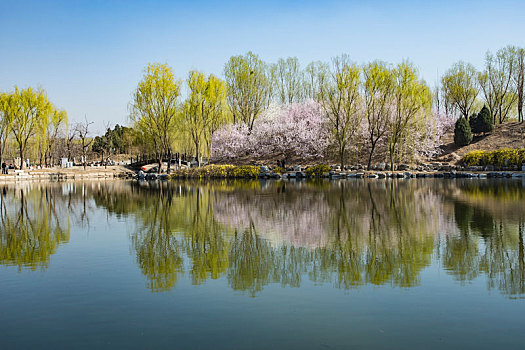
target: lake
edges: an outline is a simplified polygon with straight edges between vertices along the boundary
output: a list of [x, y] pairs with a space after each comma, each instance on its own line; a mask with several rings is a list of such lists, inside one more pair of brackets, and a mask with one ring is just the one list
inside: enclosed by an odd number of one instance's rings
[[495, 349], [523, 349], [525, 325], [525, 260], [524, 255], [525, 181], [507, 179], [402, 179], [398, 180], [284, 181], [148, 182], [26, 182], [0, 185], [0, 349], [351, 349]]

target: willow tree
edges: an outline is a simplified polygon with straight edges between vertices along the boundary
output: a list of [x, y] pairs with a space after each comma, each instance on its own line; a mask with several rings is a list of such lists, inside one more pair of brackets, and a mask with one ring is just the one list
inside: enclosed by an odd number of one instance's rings
[[189, 90], [189, 95], [184, 105], [183, 128], [189, 135], [194, 146], [199, 165], [200, 167], [201, 149], [205, 146], [209, 160], [211, 152], [211, 138], [214, 132], [226, 123], [225, 92], [225, 83], [211, 74], [207, 79], [204, 74], [196, 71], [190, 71], [187, 83]]
[[212, 75], [208, 77], [205, 101], [205, 108], [208, 114], [208, 121], [204, 135], [206, 144], [206, 148], [209, 162], [212, 154], [212, 135], [229, 121], [231, 114], [227, 107], [226, 98], [226, 86], [224, 81]]
[[224, 71], [227, 87], [227, 102], [233, 114], [234, 122], [244, 122], [248, 127], [251, 132], [255, 121], [264, 109], [269, 106], [272, 92], [272, 86], [269, 71], [267, 65], [256, 55], [249, 51], [246, 55], [232, 56], [226, 64]]
[[362, 115], [359, 110], [360, 102], [359, 88], [360, 86], [360, 68], [349, 60], [348, 56], [344, 55], [332, 59], [332, 68], [328, 78], [326, 84], [322, 84], [319, 88], [321, 102], [328, 121], [328, 126], [336, 146], [341, 167], [343, 169], [349, 146], [355, 140], [361, 125], [361, 121]]
[[388, 147], [391, 170], [396, 160], [396, 155], [400, 153], [400, 146], [406, 146], [408, 141], [417, 142], [413, 138], [419, 128], [424, 127], [419, 123], [421, 120], [418, 115], [431, 111], [432, 101], [432, 94], [425, 82], [419, 79], [417, 70], [410, 63], [404, 62], [396, 67], [394, 71], [393, 105], [394, 111], [389, 124], [389, 132]]
[[475, 68], [472, 64], [459, 61], [450, 68], [441, 79], [442, 87], [445, 100], [449, 102], [468, 120], [475, 103], [478, 93], [477, 80], [476, 82], [477, 73]]
[[10, 126], [13, 135], [18, 147], [21, 164], [20, 168], [23, 169], [28, 142], [35, 135], [37, 131], [41, 130], [42, 123], [46, 122], [48, 115], [52, 109], [52, 105], [48, 100], [45, 92], [41, 89], [36, 90], [29, 88], [20, 90], [16, 87], [10, 100], [11, 120]]
[[209, 122], [205, 105], [207, 84], [207, 80], [203, 73], [192, 71], [189, 74], [187, 83], [189, 90], [189, 95], [184, 104], [184, 108], [183, 129], [188, 133], [195, 148], [195, 154], [197, 158], [198, 165], [200, 166], [200, 151], [204, 136], [207, 124]]
[[368, 160], [368, 170], [371, 168], [372, 157], [378, 143], [387, 135], [390, 118], [392, 114], [392, 101], [395, 84], [394, 75], [391, 69], [383, 62], [371, 62], [363, 68], [364, 80], [364, 89], [365, 111], [367, 122], [366, 133], [370, 148]]
[[3, 160], [3, 156], [8, 136], [10, 132], [11, 126], [11, 105], [10, 103], [11, 95], [6, 93], [0, 93], [0, 164]]
[[63, 127], [67, 127], [67, 114], [65, 110], [60, 110], [53, 106], [52, 106], [48, 114], [42, 118], [39, 126], [38, 135], [41, 159], [39, 163], [47, 165], [45, 166], [53, 165], [53, 157], [55, 154], [55, 146]]
[[[131, 107], [131, 119], [139, 130], [152, 140], [158, 159], [158, 172], [160, 173], [162, 169], [162, 158], [166, 153], [171, 160], [171, 145], [173, 140], [178, 118], [177, 102], [180, 94], [180, 81], [176, 80], [175, 76], [171, 67], [166, 64], [155, 63], [153, 64], [148, 64], [144, 71], [144, 75], [133, 95], [133, 101]], [[168, 162], [168, 171], [169, 173], [170, 162]]]

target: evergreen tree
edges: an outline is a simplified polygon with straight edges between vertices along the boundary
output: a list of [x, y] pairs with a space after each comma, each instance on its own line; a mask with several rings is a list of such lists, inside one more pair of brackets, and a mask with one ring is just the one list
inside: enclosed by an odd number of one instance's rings
[[454, 132], [454, 143], [458, 146], [465, 146], [469, 144], [472, 140], [472, 134], [470, 126], [466, 119], [464, 117], [460, 117], [456, 122]]
[[473, 113], [468, 120], [469, 125], [472, 133], [476, 134], [480, 132], [476, 130], [480, 129], [479, 128], [479, 122], [478, 118], [479, 114]]
[[489, 110], [485, 105], [481, 110], [475, 119], [474, 126], [472, 124], [471, 127], [473, 133], [481, 133], [492, 132], [494, 128], [492, 116]]

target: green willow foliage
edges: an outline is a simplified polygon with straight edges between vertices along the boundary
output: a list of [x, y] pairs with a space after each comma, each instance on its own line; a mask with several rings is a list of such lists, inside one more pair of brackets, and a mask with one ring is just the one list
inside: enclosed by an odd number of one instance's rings
[[[12, 139], [14, 145], [18, 156], [21, 160], [27, 159], [28, 147], [32, 146], [38, 150], [37, 154], [41, 164], [48, 164], [53, 163], [52, 158], [55, 156], [54, 147], [60, 132], [62, 128], [67, 128], [67, 116], [66, 112], [57, 108], [48, 100], [46, 92], [42, 89], [34, 89], [30, 87], [25, 89], [20, 89], [15, 86], [14, 91], [6, 93], [0, 93], [0, 163], [9, 140]], [[24, 167], [24, 161], [20, 166]]]

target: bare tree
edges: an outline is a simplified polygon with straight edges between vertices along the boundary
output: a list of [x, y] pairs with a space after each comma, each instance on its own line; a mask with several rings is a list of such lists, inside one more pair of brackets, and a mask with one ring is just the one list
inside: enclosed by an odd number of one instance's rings
[[87, 118], [85, 118], [85, 122], [79, 123], [78, 122], [75, 126], [74, 131], [78, 136], [81, 142], [82, 151], [83, 159], [82, 158], [84, 170], [86, 170], [87, 164], [87, 152], [88, 148], [92, 145], [93, 139], [89, 138], [89, 126], [94, 123], [92, 122], [88, 122]]
[[478, 74], [478, 80], [484, 95], [486, 103], [492, 115], [494, 122], [503, 123], [507, 118], [512, 108], [515, 104], [517, 100], [517, 95], [513, 93], [513, 77], [515, 69], [515, 50], [511, 46], [498, 50], [494, 56], [490, 51], [486, 53], [486, 68], [484, 72]]
[[271, 73], [273, 82], [272, 83], [276, 90], [277, 101], [283, 104], [291, 104], [299, 101], [304, 97], [302, 96], [304, 83], [303, 84], [304, 77], [304, 73], [301, 71], [299, 61], [297, 57], [290, 57], [286, 59], [280, 58], [277, 63], [270, 66]]
[[515, 67], [513, 79], [516, 86], [517, 103], [518, 115], [518, 122], [524, 122], [523, 113], [524, 88], [524, 76], [525, 64], [524, 66], [525, 48], [515, 48]]

